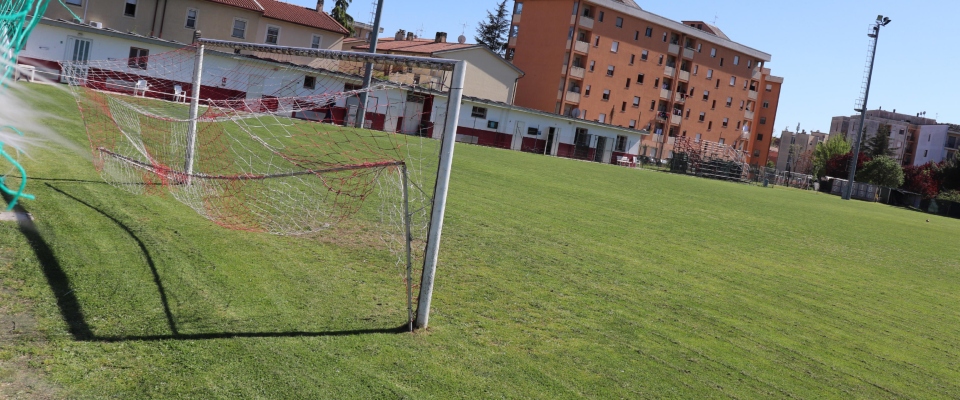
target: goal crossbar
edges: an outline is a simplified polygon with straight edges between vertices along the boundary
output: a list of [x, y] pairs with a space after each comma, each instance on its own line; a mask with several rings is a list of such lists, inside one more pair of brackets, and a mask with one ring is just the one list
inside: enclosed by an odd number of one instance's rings
[[454, 71], [458, 60], [435, 58], [428, 58], [396, 55], [341, 51], [260, 44], [200, 38], [196, 42], [202, 45], [236, 50], [280, 54], [291, 56], [309, 57], [365, 63], [370, 63], [406, 67], [427, 68], [448, 71]]

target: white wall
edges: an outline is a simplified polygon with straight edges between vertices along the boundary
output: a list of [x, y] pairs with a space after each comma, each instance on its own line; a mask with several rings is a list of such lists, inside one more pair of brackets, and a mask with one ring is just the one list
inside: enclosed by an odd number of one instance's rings
[[919, 128], [917, 150], [914, 159], [914, 165], [922, 165], [928, 162], [939, 162], [945, 159], [945, 147], [949, 125], [924, 125]]

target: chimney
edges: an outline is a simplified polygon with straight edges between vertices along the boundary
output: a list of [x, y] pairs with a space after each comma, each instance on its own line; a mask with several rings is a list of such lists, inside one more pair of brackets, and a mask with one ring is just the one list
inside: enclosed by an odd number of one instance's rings
[[407, 41], [413, 41], [415, 37], [414, 32], [408, 32], [406, 38]]
[[443, 32], [437, 32], [435, 42], [438, 43], [446, 43], [447, 39], [447, 33]]
[[405, 32], [405, 30], [401, 29], [399, 29], [394, 38], [396, 41], [400, 41], [404, 40]]
[[323, 12], [324, 0], [317, 0], [316, 11], [319, 12]]

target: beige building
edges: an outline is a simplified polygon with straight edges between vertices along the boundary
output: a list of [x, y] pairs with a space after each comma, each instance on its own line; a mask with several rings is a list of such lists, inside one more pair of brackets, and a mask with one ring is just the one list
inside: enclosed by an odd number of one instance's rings
[[343, 39], [350, 33], [321, 9], [323, 2], [319, 1], [316, 8], [308, 8], [273, 0], [64, 0], [69, 10], [61, 6], [50, 6], [44, 17], [77, 22], [74, 16], [95, 27], [190, 44], [196, 30], [201, 30], [204, 38], [337, 50], [341, 50]]
[[[483, 45], [467, 44], [464, 39], [457, 43], [448, 43], [446, 33], [437, 33], [434, 40], [417, 38], [412, 34], [406, 34], [401, 30], [392, 38], [378, 39], [377, 53], [439, 58], [467, 61], [468, 67], [466, 73], [468, 78], [464, 88], [464, 95], [494, 101], [513, 104], [516, 93], [517, 82], [524, 76], [524, 72]], [[391, 81], [423, 86], [431, 89], [443, 91], [448, 90], [451, 77], [449, 72], [410, 69], [403, 71], [393, 70], [380, 72], [388, 74]], [[349, 50], [362, 52], [369, 51], [369, 44], [365, 42], [355, 42]]]

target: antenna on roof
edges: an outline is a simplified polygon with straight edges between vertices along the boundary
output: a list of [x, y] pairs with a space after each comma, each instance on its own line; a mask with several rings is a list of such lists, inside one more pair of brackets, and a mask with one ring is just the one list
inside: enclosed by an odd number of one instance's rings
[[461, 35], [465, 35], [465, 30], [468, 25], [468, 23], [467, 22], [463, 22], [462, 25], [462, 30]]
[[424, 27], [424, 26], [421, 22], [421, 26], [419, 30], [418, 28], [416, 35], [416, 38], [420, 38], [423, 37]]
[[712, 25], [717, 26], [717, 22], [719, 17], [718, 16], [715, 12], [715, 17], [713, 21]]

